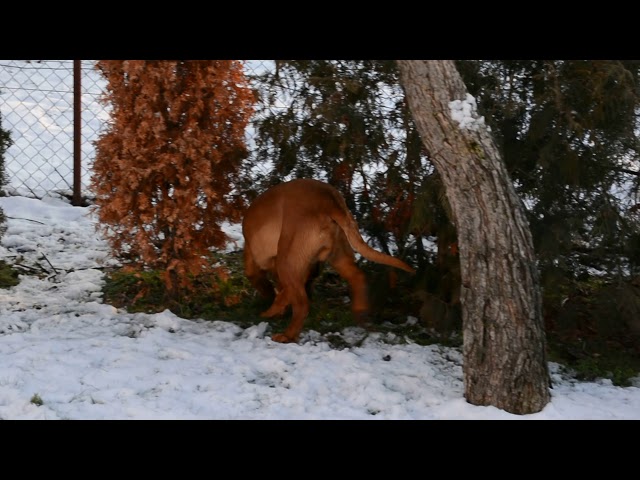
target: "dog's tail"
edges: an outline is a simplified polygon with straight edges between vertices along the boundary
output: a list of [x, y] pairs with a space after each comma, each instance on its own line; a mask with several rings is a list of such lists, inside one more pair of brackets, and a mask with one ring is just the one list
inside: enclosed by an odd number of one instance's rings
[[404, 262], [396, 258], [376, 250], [369, 246], [364, 240], [361, 235], [357, 224], [341, 196], [334, 195], [337, 204], [335, 209], [330, 213], [330, 217], [341, 227], [353, 249], [355, 250], [368, 260], [400, 269], [413, 274], [415, 270]]

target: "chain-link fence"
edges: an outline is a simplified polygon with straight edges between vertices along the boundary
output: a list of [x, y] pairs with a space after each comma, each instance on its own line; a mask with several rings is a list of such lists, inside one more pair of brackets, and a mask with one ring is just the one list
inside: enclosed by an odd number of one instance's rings
[[[0, 110], [3, 120], [3, 128], [10, 132], [13, 144], [7, 151], [5, 157], [5, 168], [8, 179], [8, 190], [16, 194], [39, 197], [54, 191], [69, 193], [73, 191], [74, 169], [74, 86], [73, 61], [32, 61], [0, 60]], [[81, 61], [81, 68], [81, 172], [80, 176], [82, 187], [88, 184], [94, 153], [93, 142], [97, 137], [104, 122], [108, 117], [108, 109], [98, 101], [106, 83], [94, 68], [94, 61]]]
[[[40, 198], [45, 195], [56, 192], [71, 196], [74, 188], [74, 133], [79, 129], [74, 120], [74, 60], [49, 61], [0, 60], [0, 111], [3, 129], [10, 131], [13, 144], [5, 153], [5, 166], [8, 182], [6, 189], [9, 193]], [[109, 118], [109, 106], [101, 104], [100, 99], [106, 85], [106, 80], [95, 68], [95, 61], [83, 60], [80, 64], [80, 173], [76, 172], [81, 195], [87, 195], [95, 153], [94, 144]], [[271, 61], [247, 61], [247, 75], [252, 76], [271, 66]]]

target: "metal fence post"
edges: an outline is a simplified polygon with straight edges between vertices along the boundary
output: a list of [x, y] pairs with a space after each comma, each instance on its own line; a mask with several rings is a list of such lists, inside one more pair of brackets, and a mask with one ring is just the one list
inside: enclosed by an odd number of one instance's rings
[[72, 205], [79, 206], [83, 205], [81, 191], [81, 60], [74, 60], [73, 67], [74, 76], [73, 81], [74, 86], [73, 90], [74, 106], [74, 124], [73, 128], [74, 132], [74, 138], [73, 142], [74, 146], [73, 153], [74, 160], [73, 181], [73, 192]]

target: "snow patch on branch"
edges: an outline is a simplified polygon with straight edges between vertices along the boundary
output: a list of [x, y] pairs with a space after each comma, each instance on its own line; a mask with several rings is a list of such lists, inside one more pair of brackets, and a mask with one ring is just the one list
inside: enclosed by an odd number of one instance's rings
[[491, 131], [489, 126], [485, 125], [485, 121], [484, 117], [479, 115], [477, 111], [477, 104], [475, 98], [467, 92], [465, 100], [454, 100], [449, 103], [451, 118], [456, 121], [461, 129], [465, 129], [477, 131], [481, 128], [485, 128], [489, 131]]

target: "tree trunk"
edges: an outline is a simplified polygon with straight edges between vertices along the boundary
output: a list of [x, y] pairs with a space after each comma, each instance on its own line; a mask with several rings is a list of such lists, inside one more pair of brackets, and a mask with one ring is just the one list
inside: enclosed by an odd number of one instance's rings
[[515, 414], [537, 413], [550, 401], [549, 378], [538, 271], [531, 235], [523, 205], [517, 196], [499, 152], [482, 118], [475, 111], [475, 100], [470, 97], [453, 61], [412, 61], [400, 60], [398, 64], [407, 100], [419, 132], [432, 161], [442, 177], [457, 229], [462, 281], [461, 302], [463, 317], [463, 342], [465, 399], [474, 405], [491, 405]]

